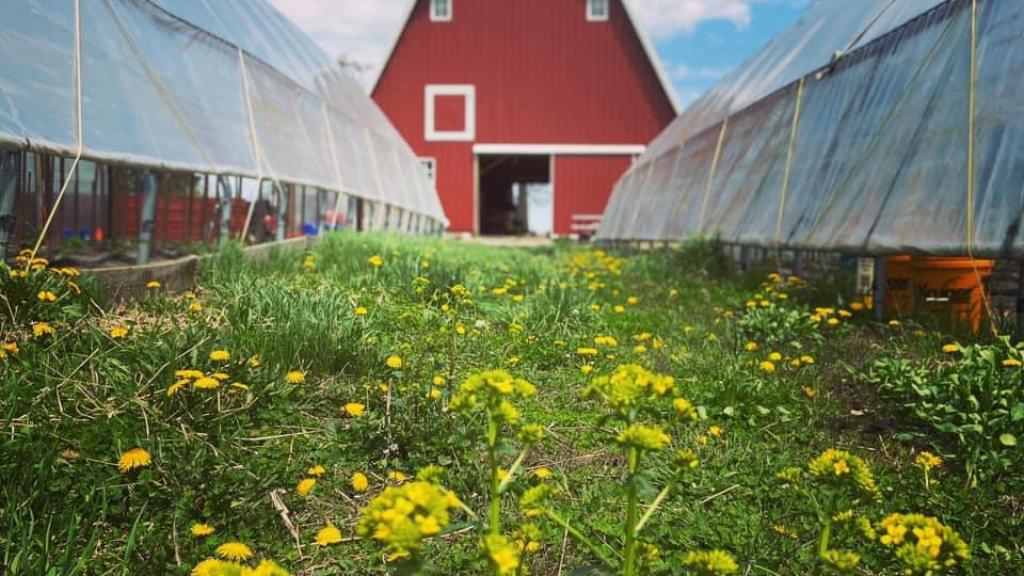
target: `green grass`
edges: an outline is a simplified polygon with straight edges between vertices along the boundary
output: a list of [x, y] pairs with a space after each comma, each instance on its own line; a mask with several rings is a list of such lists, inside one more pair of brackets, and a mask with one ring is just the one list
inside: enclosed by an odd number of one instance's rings
[[[642, 535], [661, 552], [649, 574], [683, 574], [679, 558], [690, 549], [723, 548], [736, 557], [744, 574], [810, 574], [818, 570], [814, 527], [803, 501], [775, 477], [782, 468], [803, 465], [829, 447], [843, 447], [871, 462], [884, 499], [863, 509], [876, 520], [889, 511], [919, 511], [938, 517], [968, 540], [974, 557], [960, 572], [983, 575], [1024, 573], [1024, 486], [1019, 449], [1005, 454], [1016, 466], [970, 484], [957, 446], [925, 434], [900, 442], [898, 433], [927, 429], [862, 379], [862, 371], [875, 358], [900, 357], [937, 361], [943, 336], [915, 337], [909, 324], [897, 330], [857, 316], [817, 338], [799, 338], [776, 347], [787, 356], [812, 355], [815, 365], [764, 374], [756, 365], [772, 350], [746, 351], [738, 319], [766, 274], [741, 274], [709, 243], [624, 259], [620, 276], [594, 264], [591, 251], [570, 246], [528, 251], [386, 236], [344, 234], [326, 237], [312, 252], [313, 267], [305, 270], [302, 256], [279, 254], [255, 264], [231, 250], [202, 271], [196, 290], [202, 311], [189, 312], [190, 299], [156, 290], [142, 301], [114, 308], [90, 303], [97, 289], [86, 281], [84, 295], [74, 298], [58, 280], [47, 280], [63, 297], [52, 309], [33, 301], [34, 288], [6, 282], [2, 339], [19, 343], [20, 351], [0, 361], [0, 558], [3, 574], [186, 574], [219, 543], [238, 538], [298, 574], [384, 574], [388, 569], [374, 544], [360, 539], [321, 549], [312, 540], [328, 520], [351, 538], [360, 511], [394, 469], [410, 474], [434, 462], [446, 468], [444, 483], [484, 518], [487, 462], [478, 447], [483, 425], [443, 409], [454, 388], [470, 373], [503, 367], [537, 385], [539, 394], [522, 405], [525, 418], [545, 425], [549, 436], [523, 462], [527, 470], [548, 466], [561, 492], [553, 505], [596, 540], [618, 550], [626, 504], [622, 489], [623, 456], [609, 441], [600, 406], [580, 395], [587, 382], [576, 348], [593, 346], [594, 335], [614, 335], [620, 344], [594, 361], [594, 376], [631, 361], [675, 377], [681, 393], [700, 407], [700, 422], [668, 430], [677, 446], [697, 448], [702, 464], [671, 493]], [[448, 533], [427, 544], [428, 563], [436, 574], [485, 574], [478, 547], [480, 520], [458, 512]], [[556, 574], [597, 567], [595, 557], [553, 525], [545, 525], [543, 548], [523, 560], [533, 574]], [[190, 390], [168, 398], [175, 370], [227, 371], [231, 378], [217, 391]], [[863, 573], [896, 574], [892, 559], [844, 534], [836, 542], [863, 552]], [[948, 462], [928, 492], [912, 455], [923, 448], [941, 452]], [[153, 454], [152, 466], [123, 475], [115, 467], [120, 452], [139, 445]], [[830, 287], [798, 294], [787, 306], [803, 311], [847, 296]], [[328, 470], [308, 499], [297, 497], [294, 486], [315, 463]], [[658, 458], [640, 488], [642, 502], [650, 502], [668, 473]], [[529, 484], [522, 477], [501, 504], [506, 526], [520, 519], [514, 496]], [[347, 479], [356, 470], [371, 476], [370, 495], [352, 492]], [[189, 537], [189, 525], [204, 520], [218, 529], [206, 542]], [[28, 322], [53, 319], [57, 334], [34, 339]], [[451, 303], [450, 288], [460, 283], [472, 290], [472, 306]], [[296, 542], [270, 498], [277, 491], [299, 536]], [[348, 401], [367, 405], [364, 418], [345, 418], [339, 408]], [[632, 336], [647, 332], [662, 343], [640, 354]], [[435, 374], [447, 379], [439, 400], [425, 396]], [[229, 349], [233, 359], [224, 366], [207, 359], [211, 349]], [[726, 431], [701, 447], [697, 439], [714, 424]], [[283, 376], [294, 369], [306, 372], [305, 384], [287, 384]], [[383, 363], [393, 353], [406, 363], [398, 374]], [[130, 326], [126, 339], [110, 338], [111, 326]], [[248, 392], [229, 393], [227, 383], [248, 384]], [[795, 539], [776, 534], [776, 524], [797, 532]], [[380, 384], [392, 381], [391, 408]], [[379, 269], [367, 263], [373, 254], [385, 260]]]

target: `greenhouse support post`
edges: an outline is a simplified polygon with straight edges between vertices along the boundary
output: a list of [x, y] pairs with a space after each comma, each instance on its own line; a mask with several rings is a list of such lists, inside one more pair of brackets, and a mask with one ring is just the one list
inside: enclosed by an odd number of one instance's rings
[[219, 236], [219, 244], [221, 247], [226, 246], [230, 239], [230, 233], [231, 207], [234, 194], [231, 182], [228, 177], [222, 176], [218, 176], [218, 188], [220, 209]]
[[139, 235], [137, 255], [137, 264], [141, 265], [149, 263], [153, 233], [155, 226], [155, 215], [158, 187], [156, 175], [151, 171], [146, 171], [143, 176], [142, 189], [142, 200], [140, 210], [140, 216]]
[[7, 255], [7, 246], [13, 232], [15, 220], [14, 213], [14, 206], [17, 193], [17, 187], [19, 168], [19, 153], [10, 151], [1, 151], [0, 156], [0, 262], [6, 261]]
[[286, 218], [289, 196], [287, 188], [283, 187], [274, 180], [274, 187], [277, 193], [278, 200], [277, 223], [275, 234], [275, 238], [278, 242], [283, 241], [286, 237], [285, 229], [287, 220]]
[[876, 321], [883, 321], [885, 314], [886, 257], [876, 257], [874, 265], [873, 300], [874, 314]]

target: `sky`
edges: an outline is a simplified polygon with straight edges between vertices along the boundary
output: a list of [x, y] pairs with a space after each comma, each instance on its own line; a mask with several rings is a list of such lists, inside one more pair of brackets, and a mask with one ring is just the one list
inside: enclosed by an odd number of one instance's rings
[[[667, 74], [673, 83], [680, 104], [685, 107], [716, 83], [722, 76], [751, 56], [772, 37], [795, 21], [812, 0], [633, 0], [637, 20], [653, 42]], [[369, 78], [382, 65], [391, 41], [397, 33], [409, 0], [268, 0], [309, 35], [332, 57], [343, 56], [368, 67], [362, 77]]]

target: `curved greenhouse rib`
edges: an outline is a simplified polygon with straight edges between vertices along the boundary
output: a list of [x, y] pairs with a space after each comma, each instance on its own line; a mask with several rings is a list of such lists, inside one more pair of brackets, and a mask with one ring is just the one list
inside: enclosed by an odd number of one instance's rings
[[[767, 247], [840, 250], [859, 254], [918, 253], [1006, 257], [1024, 255], [1024, 232], [1018, 224], [1024, 205], [1020, 176], [1024, 171], [1024, 120], [1019, 99], [1024, 92], [1024, 34], [1017, 25], [1024, 17], [1024, 3], [989, 0], [870, 0], [864, 3], [820, 0], [794, 25], [696, 102], [651, 144], [646, 155], [616, 185], [597, 238], [607, 240], [676, 240], [699, 236], [715, 236], [726, 242]], [[727, 117], [729, 124], [719, 151], [715, 145]], [[853, 48], [836, 56], [835, 49]]]

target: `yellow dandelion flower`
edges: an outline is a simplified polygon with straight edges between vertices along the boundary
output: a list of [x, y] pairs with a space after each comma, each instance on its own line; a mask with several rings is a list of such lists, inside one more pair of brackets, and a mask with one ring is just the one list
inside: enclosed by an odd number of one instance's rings
[[47, 335], [51, 335], [55, 333], [55, 329], [47, 322], [37, 322], [32, 324], [33, 335], [38, 338]]
[[126, 327], [120, 326], [116, 326], [110, 329], [110, 337], [113, 339], [118, 339], [123, 338], [128, 335], [129, 329]]
[[308, 497], [308, 496], [316, 486], [317, 482], [316, 478], [304, 478], [297, 484], [296, 489], [296, 493], [300, 496], [304, 498]]
[[340, 531], [333, 523], [329, 523], [316, 534], [316, 543], [320, 546], [327, 546], [333, 544], [340, 543], [342, 540], [342, 536]]
[[950, 343], [942, 346], [942, 352], [948, 354], [956, 353], [960, 351], [960, 346], [955, 343]]
[[372, 255], [367, 261], [370, 265], [376, 268], [383, 266], [384, 262], [383, 258], [379, 255]]
[[814, 399], [817, 395], [817, 390], [813, 388], [808, 386], [802, 387], [802, 391], [805, 396], [810, 399]]
[[840, 324], [840, 320], [838, 318], [832, 317], [827, 320], [827, 324], [830, 326], [835, 326], [839, 324]]
[[207, 376], [198, 379], [194, 382], [193, 386], [198, 389], [217, 389], [220, 385], [220, 381], [219, 379]]
[[782, 354], [777, 352], [773, 352], [768, 355], [768, 360], [772, 362], [778, 362], [782, 360], [783, 358]]
[[532, 474], [537, 478], [543, 480], [550, 478], [553, 475], [550, 469], [546, 467], [541, 467], [533, 470]]
[[289, 371], [285, 377], [286, 382], [290, 384], [301, 384], [305, 382], [305, 373], [301, 371]]
[[210, 352], [209, 357], [210, 360], [216, 362], [224, 362], [230, 360], [231, 355], [229, 351], [222, 349], [218, 349]]
[[388, 480], [401, 483], [407, 480], [407, 475], [400, 471], [395, 470], [388, 472], [387, 477]]
[[747, 342], [745, 345], [745, 350], [748, 351], [757, 351], [759, 348], [759, 344], [756, 342], [750, 341], [752, 342]]
[[193, 537], [198, 538], [206, 537], [215, 533], [215, 527], [206, 523], [193, 523], [190, 529], [190, 532]]
[[215, 379], [221, 382], [223, 382], [230, 379], [230, 377], [227, 373], [220, 372], [210, 374], [210, 377]]
[[762, 361], [759, 365], [760, 370], [766, 373], [770, 374], [775, 372], [776, 368], [775, 364], [770, 361]]
[[441, 398], [442, 394], [440, 390], [436, 388], [431, 388], [427, 395], [429, 399], [433, 400], [437, 400]]
[[261, 360], [259, 356], [258, 355], [254, 355], [249, 359], [248, 363], [251, 368], [256, 368], [260, 366], [261, 364]]
[[152, 281], [147, 282], [146, 287], [147, 289], [154, 290], [159, 289], [161, 288], [161, 284], [159, 281], [155, 280], [150, 280]]
[[711, 437], [716, 438], [720, 437], [724, 433], [724, 429], [717, 425], [713, 425], [709, 427], [707, 432]]
[[635, 296], [631, 296], [627, 298], [627, 304], [631, 305], [635, 305], [639, 303], [639, 298]]
[[354, 310], [354, 311], [357, 316], [363, 316], [367, 315], [368, 311], [366, 307], [362, 306], [357, 306]]
[[850, 309], [855, 312], [859, 312], [863, 310], [865, 306], [862, 302], [852, 302], [849, 306]]
[[432, 385], [437, 387], [443, 386], [446, 382], [445, 376], [439, 375], [435, 375], [432, 380]]
[[348, 416], [354, 418], [362, 417], [365, 413], [365, 405], [360, 403], [353, 402], [349, 402], [342, 407], [342, 411]]
[[616, 313], [624, 313], [626, 308], [622, 305], [615, 305], [612, 310]]
[[1007, 367], [1020, 367], [1024, 364], [1022, 364], [1021, 360], [1014, 358], [1007, 358], [1002, 361], [1002, 366]]
[[403, 361], [401, 357], [397, 355], [391, 355], [387, 357], [385, 364], [390, 368], [394, 370], [400, 370], [403, 366]]
[[315, 477], [319, 477], [323, 476], [326, 472], [325, 466], [320, 465], [315, 465], [307, 469], [306, 473], [310, 476]]
[[147, 467], [151, 464], [151, 456], [149, 452], [141, 448], [133, 448], [121, 454], [119, 458], [118, 467], [121, 473], [126, 473], [135, 469]]
[[353, 473], [350, 480], [350, 484], [353, 490], [360, 493], [363, 493], [367, 491], [369, 487], [369, 481], [367, 476], [363, 473], [358, 471]]
[[202, 310], [202, 304], [199, 302], [192, 302], [189, 306], [189, 311], [193, 313], [200, 313]]
[[175, 395], [190, 384], [191, 381], [187, 379], [181, 379], [169, 386], [166, 393], [169, 398]]
[[581, 356], [597, 356], [599, 352], [596, 348], [585, 347], [577, 348], [577, 354]]
[[929, 470], [933, 468], [937, 468], [942, 466], [943, 462], [942, 458], [930, 452], [924, 451], [917, 455], [914, 460], [915, 464], [924, 469]]
[[53, 292], [43, 290], [45, 291], [40, 291], [37, 295], [37, 299], [41, 302], [48, 303], [52, 303], [57, 300], [57, 296]]
[[17, 342], [4, 342], [0, 347], [3, 352], [13, 355], [19, 354], [19, 348]]
[[243, 561], [252, 557], [253, 553], [250, 547], [243, 543], [236, 541], [230, 541], [222, 544], [216, 548], [216, 554], [224, 559], [236, 561]]
[[590, 364], [586, 364], [582, 366], [581, 365], [580, 371], [585, 375], [590, 374], [593, 370], [594, 366]]
[[900, 327], [902, 323], [898, 320], [889, 320], [888, 325], [891, 327]]

